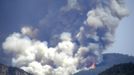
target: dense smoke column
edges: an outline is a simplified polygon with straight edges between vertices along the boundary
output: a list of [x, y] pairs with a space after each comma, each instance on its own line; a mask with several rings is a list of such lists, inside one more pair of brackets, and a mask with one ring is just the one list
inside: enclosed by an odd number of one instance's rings
[[77, 35], [76, 37], [80, 46], [76, 55], [82, 57], [80, 64], [82, 64], [82, 68], [84, 63], [86, 65], [84, 66], [89, 66], [90, 63], [96, 63], [96, 64], [101, 62], [102, 60], [102, 51], [107, 49], [114, 41], [114, 37], [115, 31], [118, 25], [120, 20], [125, 16], [128, 15], [127, 9], [125, 9], [124, 4], [122, 0], [97, 0], [96, 3], [96, 8], [91, 10], [87, 13], [87, 18], [84, 22], [84, 24], [85, 25], [81, 26], [80, 31]]
[[[35, 39], [35, 37], [40, 31], [41, 33], [40, 28], [24, 26], [21, 30], [21, 32], [15, 32], [7, 37], [3, 45], [4, 52], [12, 55], [12, 65], [23, 69], [26, 71], [31, 73], [35, 75], [71, 75], [76, 72], [85, 68], [89, 69], [89, 67], [93, 64], [98, 64], [103, 60], [102, 57], [102, 52], [108, 48], [114, 41], [114, 37], [115, 31], [118, 25], [120, 20], [124, 17], [128, 15], [128, 12], [124, 5], [124, 4], [123, 0], [88, 0], [84, 1], [76, 0], [68, 0], [66, 5], [61, 7], [62, 6], [57, 6], [58, 10], [54, 9], [51, 11], [49, 10], [50, 13], [38, 24], [42, 25], [46, 24], [43, 29], [44, 29], [45, 36], [49, 36], [46, 38], [50, 38], [50, 39], [46, 41], [42, 41]], [[91, 8], [87, 8], [88, 4], [86, 6], [82, 4], [85, 4], [89, 2], [94, 6], [88, 6]], [[58, 19], [53, 18], [58, 16]], [[55, 14], [53, 12], [56, 10]], [[87, 15], [86, 17], [84, 16]], [[53, 46], [50, 45], [52, 44]]]

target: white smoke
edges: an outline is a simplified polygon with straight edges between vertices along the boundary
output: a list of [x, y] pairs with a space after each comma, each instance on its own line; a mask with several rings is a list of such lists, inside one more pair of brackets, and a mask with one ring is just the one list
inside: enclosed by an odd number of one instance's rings
[[[68, 75], [70, 74], [74, 72], [75, 72], [77, 66], [78, 60], [78, 58], [74, 57], [73, 56], [72, 52], [73, 54], [74, 45], [72, 41], [71, 43], [71, 34], [64, 32], [65, 33], [61, 34], [61, 37], [60, 37], [62, 41], [60, 42], [59, 43], [56, 47], [52, 48], [48, 48], [47, 43], [48, 42], [42, 42], [38, 40], [31, 39], [26, 35], [25, 35], [22, 33], [14, 33], [8, 37], [4, 43], [3, 44], [3, 48], [4, 48], [6, 53], [13, 53], [14, 56], [13, 57], [12, 61], [13, 65], [21, 68], [27, 71], [36, 75], [61, 75], [64, 73], [62, 72], [66, 73], [63, 75]], [[65, 71], [67, 72], [63, 72]]]
[[31, 27], [26, 26], [21, 29], [22, 34], [26, 35], [33, 38], [37, 36], [38, 31], [37, 27], [35, 30], [33, 27]]
[[[42, 41], [30, 38], [34, 35], [35, 32], [37, 31], [30, 27], [23, 27], [20, 33], [19, 32], [15, 32], [7, 37], [4, 43], [3, 44], [3, 48], [5, 52], [5, 53], [12, 54], [12, 64], [17, 67], [22, 68], [22, 69], [35, 75], [71, 75], [79, 70], [87, 68], [93, 63], [97, 63], [96, 64], [100, 63], [103, 59], [102, 58], [102, 54], [100, 54], [114, 42], [114, 38], [115, 30], [119, 23], [119, 22], [123, 17], [128, 15], [128, 12], [124, 5], [123, 1], [121, 0], [97, 0], [96, 4], [96, 8], [94, 8], [87, 13], [87, 18], [84, 22], [84, 25], [81, 26], [79, 32], [74, 36], [69, 32], [65, 32], [61, 33], [58, 40], [60, 40], [56, 46], [54, 47], [49, 47], [47, 41]], [[76, 6], [78, 6], [78, 1], [76, 0], [69, 0], [68, 4], [70, 9], [72, 9]], [[73, 3], [70, 2], [73, 1]], [[74, 39], [75, 36], [75, 40]]]
[[73, 9], [80, 10], [80, 8], [79, 4], [77, 0], [67, 0], [67, 5], [60, 10], [67, 11], [69, 11]]

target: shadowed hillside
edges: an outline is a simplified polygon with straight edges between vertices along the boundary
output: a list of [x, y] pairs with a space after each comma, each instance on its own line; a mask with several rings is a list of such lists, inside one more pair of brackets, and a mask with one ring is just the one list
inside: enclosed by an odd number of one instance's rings
[[0, 75], [32, 75], [28, 73], [21, 69], [13, 67], [9, 67], [5, 65], [1, 64], [0, 65]]
[[134, 57], [126, 55], [121, 54], [109, 53], [110, 54], [105, 54], [103, 55], [103, 59], [102, 63], [98, 64], [96, 68], [97, 69], [91, 70], [81, 71], [73, 75], [97, 75], [102, 72], [111, 67], [114, 65], [123, 63], [127, 63], [131, 62], [134, 63]]
[[114, 65], [114, 66], [106, 70], [99, 74], [100, 75], [133, 75], [134, 73], [134, 63], [126, 63], [124, 64]]
[[[104, 59], [103, 62], [97, 65], [96, 69], [93, 69], [93, 70], [86, 70], [86, 71], [81, 71], [73, 75], [98, 75], [99, 73], [101, 73], [100, 75], [105, 75], [105, 72], [107, 73], [108, 72], [109, 73], [109, 72], [112, 72], [112, 70], [107, 68], [109, 68], [117, 64], [120, 64], [119, 66], [121, 65], [122, 67], [119, 67], [119, 68], [126, 67], [125, 71], [127, 69], [127, 70], [131, 69], [131, 68], [134, 69], [133, 65], [134, 66], [134, 64], [131, 64], [134, 63], [134, 57], [131, 56], [128, 56], [128, 55], [122, 55], [122, 54], [113, 54], [112, 52], [111, 54], [105, 54], [103, 55], [103, 59]], [[9, 67], [2, 64], [0, 64], [0, 75], [32, 75], [22, 70], [17, 68], [14, 68], [14, 67]], [[121, 69], [120, 70], [118, 69], [118, 65], [117, 65], [117, 69], [114, 70], [118, 70], [114, 72], [117, 72], [121, 70], [122, 72], [124, 69], [123, 70]], [[129, 64], [125, 64], [124, 66], [122, 66], [123, 63], [129, 63]], [[127, 68], [127, 65], [129, 65], [130, 67]], [[107, 74], [107, 75], [110, 75], [110, 74]], [[130, 61], [131, 63], [129, 63]], [[133, 66], [131, 67], [131, 65]], [[108, 69], [108, 71], [106, 69]], [[130, 73], [129, 75], [131, 75]], [[124, 74], [127, 75], [127, 74]], [[1, 61], [1, 59], [0, 60]], [[122, 63], [122, 64], [121, 63]], [[115, 66], [116, 67], [116, 66]], [[106, 70], [106, 71], [105, 71]], [[104, 72], [103, 71], [104, 71]], [[102, 73], [101, 72], [102, 72]], [[114, 75], [114, 74], [113, 74]], [[123, 75], [123, 74], [122, 74]]]

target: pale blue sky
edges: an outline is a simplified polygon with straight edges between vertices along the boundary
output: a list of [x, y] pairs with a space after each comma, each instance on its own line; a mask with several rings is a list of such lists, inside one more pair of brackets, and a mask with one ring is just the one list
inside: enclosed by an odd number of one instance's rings
[[118, 27], [116, 32], [115, 41], [112, 47], [111, 47], [105, 52], [120, 53], [132, 55], [134, 56], [134, 3], [133, 5], [134, 1], [134, 0], [125, 0], [127, 8], [129, 9], [129, 16], [123, 19], [120, 23], [119, 27]]

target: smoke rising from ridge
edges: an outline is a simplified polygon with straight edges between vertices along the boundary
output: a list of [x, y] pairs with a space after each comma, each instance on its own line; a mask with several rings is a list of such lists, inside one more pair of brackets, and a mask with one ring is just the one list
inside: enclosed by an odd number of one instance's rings
[[[35, 36], [35, 32], [37, 35], [37, 30], [34, 30], [34, 28], [28, 27], [23, 27], [21, 31], [22, 32], [15, 32], [7, 37], [5, 41], [4, 43], [3, 41], [3, 48], [5, 53], [12, 54], [12, 62], [13, 66], [16, 66], [22, 69], [35, 75], [71, 75], [76, 72], [83, 69], [88, 68], [90, 67], [92, 63], [96, 63], [96, 64], [100, 63], [103, 59], [102, 52], [108, 48], [114, 41], [114, 37], [115, 31], [118, 25], [120, 20], [124, 17], [128, 15], [128, 12], [124, 5], [123, 1], [121, 0], [92, 0], [90, 1], [96, 5], [91, 9], [86, 12], [87, 17], [83, 20], [80, 19], [72, 21], [68, 19], [68, 21], [64, 21], [67, 19], [65, 18], [62, 19], [66, 19], [61, 21], [55, 19], [55, 20], [50, 21], [52, 22], [50, 24], [49, 21], [52, 17], [57, 16], [54, 14], [57, 14], [59, 19], [61, 18], [61, 13], [66, 13], [64, 16], [68, 17], [72, 19], [73, 15], [70, 16], [74, 11], [79, 13], [82, 17], [85, 13], [84, 9], [79, 0], [68, 0], [67, 5], [64, 6], [58, 9], [56, 13], [52, 13], [52, 12], [42, 20], [41, 19], [41, 24], [47, 24], [44, 29], [46, 31], [53, 31], [49, 34], [49, 32], [47, 33], [50, 38], [54, 38], [54, 41], [50, 39], [49, 41], [52, 41], [54, 44], [56, 41], [56, 45], [52, 47], [48, 45], [51, 42], [45, 41], [41, 41], [31, 37]], [[76, 26], [79, 20], [82, 22], [81, 25]], [[57, 23], [57, 21], [60, 22], [57, 26], [52, 25], [53, 23]], [[78, 28], [75, 32], [71, 32], [76, 28]], [[53, 15], [52, 14], [55, 16], [49, 16], [49, 15]], [[67, 24], [72, 24], [73, 25], [69, 25]], [[78, 18], [73, 18], [76, 19]], [[64, 24], [61, 23], [63, 22]], [[67, 28], [70, 27], [72, 28]]]

